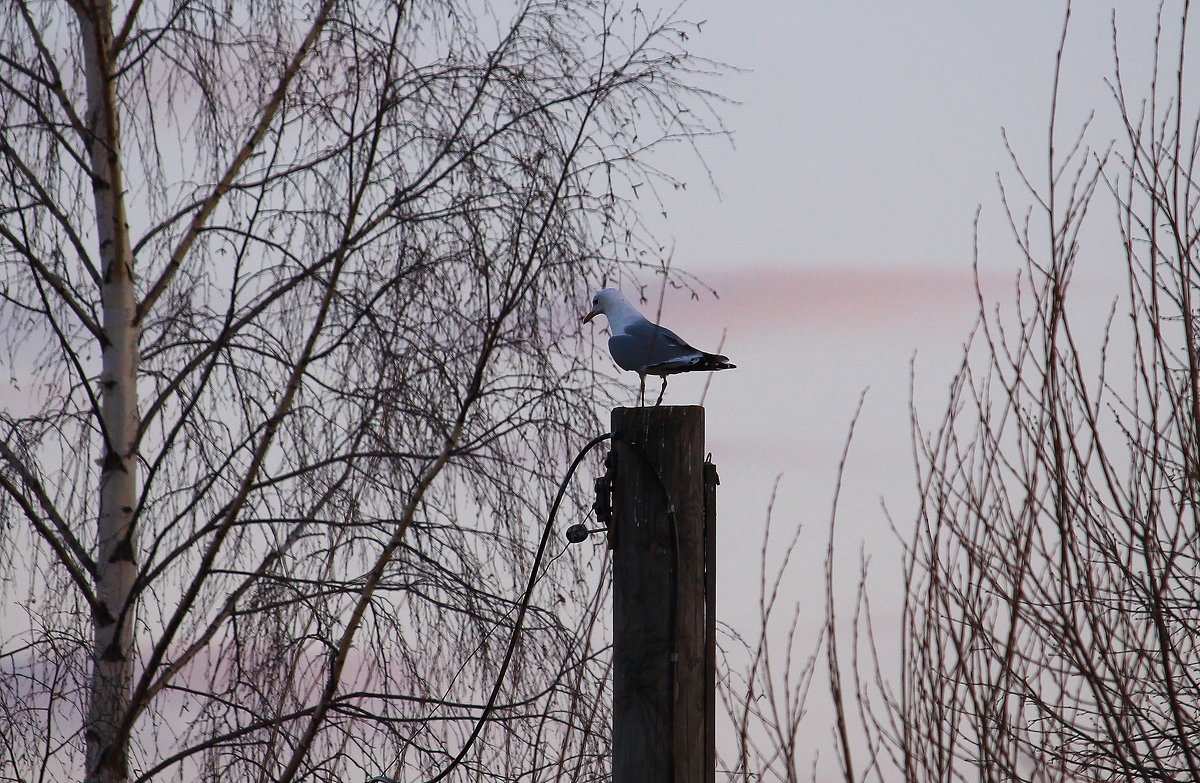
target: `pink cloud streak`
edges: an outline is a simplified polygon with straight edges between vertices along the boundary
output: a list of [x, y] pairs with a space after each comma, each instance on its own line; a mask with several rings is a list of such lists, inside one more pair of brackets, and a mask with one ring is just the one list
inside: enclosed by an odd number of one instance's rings
[[[824, 267], [783, 268], [763, 266], [735, 270], [724, 269], [701, 273], [701, 278], [720, 294], [716, 303], [701, 296], [702, 305], [690, 301], [686, 291], [669, 291], [664, 309], [670, 322], [710, 321], [715, 314], [743, 326], [751, 324], [832, 325], [843, 324], [871, 329], [911, 318], [926, 321], [943, 317], [949, 311], [960, 314], [977, 306], [971, 270], [954, 270], [932, 267]], [[644, 306], [648, 316], [655, 309], [657, 292], [648, 286], [646, 294], [652, 300]]]

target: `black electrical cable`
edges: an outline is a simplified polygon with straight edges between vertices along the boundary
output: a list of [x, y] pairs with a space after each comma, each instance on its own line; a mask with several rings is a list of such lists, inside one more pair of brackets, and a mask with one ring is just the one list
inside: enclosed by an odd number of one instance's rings
[[519, 606], [519, 610], [507, 648], [493, 687], [483, 711], [463, 746], [446, 768], [430, 779], [426, 783], [437, 783], [443, 779], [460, 764], [478, 737], [493, 711], [512, 659], [534, 589], [539, 578], [539, 567], [546, 550], [556, 516], [572, 476], [587, 454], [601, 443], [614, 437], [613, 433], [605, 433], [591, 439], [574, 458], [561, 482], [550, 509], [526, 587]]
[[[575, 456], [559, 486], [550, 509], [526, 587], [519, 605], [518, 614], [493, 688], [480, 716], [463, 746], [446, 768], [425, 783], [438, 783], [451, 773], [462, 761], [479, 736], [493, 711], [515, 650], [539, 575], [539, 567], [547, 547], [554, 522], [572, 476], [588, 453], [604, 441], [618, 438], [612, 432], [593, 437]], [[651, 470], [664, 496], [673, 545], [672, 587], [669, 598], [669, 637], [671, 653], [668, 682], [668, 706], [670, 725], [674, 725], [674, 695], [677, 660], [676, 641], [677, 628], [678, 574], [680, 553], [676, 511], [668, 488], [658, 468], [637, 444], [624, 438], [618, 439], [636, 453]], [[670, 751], [670, 778], [674, 777], [675, 748], [672, 736]], [[371, 783], [395, 783], [390, 779], [381, 775], [371, 779]]]

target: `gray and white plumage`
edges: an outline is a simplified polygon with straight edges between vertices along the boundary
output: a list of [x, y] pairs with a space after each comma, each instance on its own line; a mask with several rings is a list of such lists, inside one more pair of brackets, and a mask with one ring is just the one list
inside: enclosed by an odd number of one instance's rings
[[611, 331], [609, 348], [614, 361], [623, 369], [637, 372], [643, 379], [647, 375], [665, 376], [688, 371], [711, 371], [735, 368], [726, 356], [710, 353], [696, 349], [670, 330], [649, 321], [617, 289], [607, 288], [596, 293], [592, 300], [592, 309], [582, 319], [585, 324], [601, 313], [607, 317]]

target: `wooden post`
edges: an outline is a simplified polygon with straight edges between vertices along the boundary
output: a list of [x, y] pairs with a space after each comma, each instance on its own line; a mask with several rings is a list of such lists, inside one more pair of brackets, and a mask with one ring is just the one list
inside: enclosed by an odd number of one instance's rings
[[612, 495], [617, 544], [614, 553], [614, 648], [613, 783], [700, 783], [713, 780], [714, 754], [710, 712], [714, 705], [709, 691], [713, 686], [710, 629], [713, 585], [705, 583], [713, 569], [711, 548], [706, 543], [706, 516], [715, 522], [715, 512], [706, 513], [706, 478], [704, 455], [704, 408], [697, 406], [667, 406], [648, 408], [617, 408], [612, 415], [616, 464]]

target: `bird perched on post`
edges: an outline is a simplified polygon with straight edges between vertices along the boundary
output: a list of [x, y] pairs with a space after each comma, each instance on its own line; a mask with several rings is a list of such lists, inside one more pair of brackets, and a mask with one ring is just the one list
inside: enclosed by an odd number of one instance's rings
[[617, 289], [607, 288], [596, 293], [592, 299], [592, 309], [580, 319], [585, 324], [601, 313], [607, 317], [610, 327], [609, 349], [613, 359], [623, 369], [636, 372], [640, 379], [639, 402], [644, 396], [646, 375], [659, 375], [662, 381], [662, 388], [655, 406], [661, 404], [667, 383], [666, 375], [694, 371], [711, 371], [735, 368], [726, 356], [704, 352], [690, 345], [672, 331], [649, 321]]

